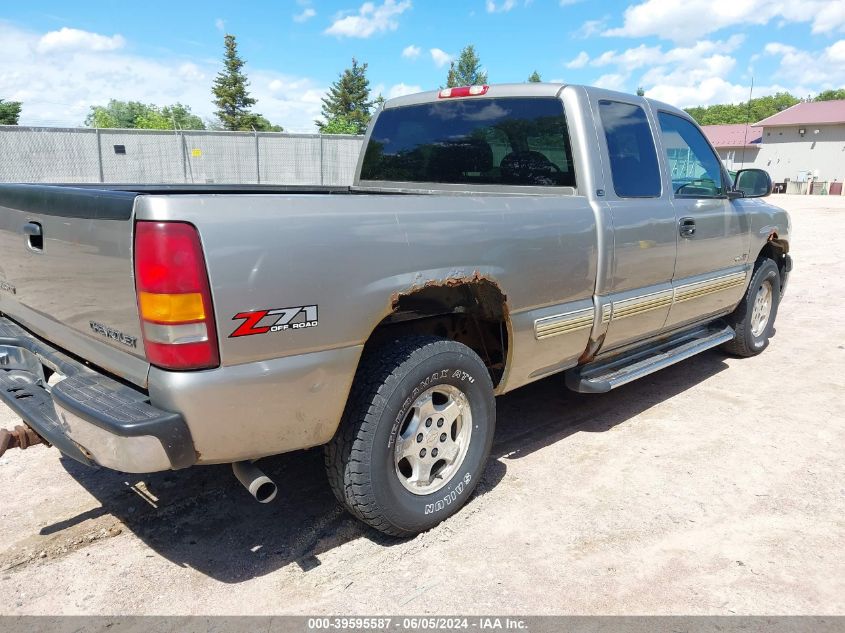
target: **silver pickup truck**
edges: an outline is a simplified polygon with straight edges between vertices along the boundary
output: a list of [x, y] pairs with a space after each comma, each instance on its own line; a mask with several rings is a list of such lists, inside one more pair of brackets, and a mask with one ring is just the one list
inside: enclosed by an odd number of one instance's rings
[[649, 99], [586, 87], [551, 83], [458, 87], [389, 100], [368, 128], [353, 187], [0, 185], [0, 397], [26, 424], [0, 435], [0, 450], [45, 441], [82, 463], [129, 472], [149, 472], [231, 462], [237, 476], [260, 502], [272, 499], [277, 487], [252, 463], [261, 457], [323, 445], [329, 482], [340, 502], [367, 524], [392, 535], [413, 535], [442, 521], [467, 502], [486, 465], [495, 429], [495, 396], [559, 372], [570, 390], [600, 394], [717, 345], [734, 355], [752, 356], [766, 349], [790, 268], [788, 214], [762, 200], [772, 189], [764, 170], [740, 170], [732, 181], [698, 126], [681, 110]]

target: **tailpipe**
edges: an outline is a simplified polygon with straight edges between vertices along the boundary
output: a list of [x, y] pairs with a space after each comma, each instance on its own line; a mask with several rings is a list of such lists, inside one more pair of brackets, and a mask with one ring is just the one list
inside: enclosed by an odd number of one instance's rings
[[19, 426], [10, 431], [4, 429], [0, 429], [0, 457], [9, 449], [18, 448], [23, 449], [40, 444], [46, 444], [49, 446], [48, 442], [32, 429], [27, 426]]
[[259, 503], [268, 503], [274, 500], [277, 493], [277, 485], [261, 470], [249, 461], [241, 461], [232, 464], [233, 473], [240, 482]]

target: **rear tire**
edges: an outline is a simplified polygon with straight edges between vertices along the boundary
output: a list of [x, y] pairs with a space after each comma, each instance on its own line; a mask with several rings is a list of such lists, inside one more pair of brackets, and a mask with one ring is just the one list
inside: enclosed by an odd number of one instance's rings
[[456, 512], [466, 503], [484, 471], [491, 449], [495, 426], [495, 401], [491, 379], [481, 359], [467, 346], [453, 341], [430, 336], [415, 336], [397, 339], [367, 352], [360, 364], [338, 433], [325, 449], [325, 459], [329, 482], [336, 496], [352, 514], [376, 529], [393, 536], [411, 536], [431, 528]]
[[742, 357], [750, 357], [761, 353], [768, 346], [778, 309], [780, 298], [780, 272], [775, 262], [767, 257], [757, 261], [750, 283], [742, 300], [735, 310], [727, 319], [736, 332], [734, 340], [724, 344], [721, 349], [731, 354]]

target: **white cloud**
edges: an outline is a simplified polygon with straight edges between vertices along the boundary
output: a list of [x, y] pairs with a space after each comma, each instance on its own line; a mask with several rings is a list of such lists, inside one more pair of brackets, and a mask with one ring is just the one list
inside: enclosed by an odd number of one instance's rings
[[593, 82], [595, 86], [613, 90], [624, 90], [629, 76], [626, 74], [606, 74], [601, 76]]
[[[720, 103], [738, 103], [748, 98], [748, 87], [731, 83], [719, 77], [711, 77], [695, 85], [682, 86], [663, 83], [652, 86], [646, 90], [646, 96], [669, 103], [678, 107], [687, 107]], [[754, 93], [760, 97], [763, 90], [759, 90]]]
[[837, 30], [841, 32], [845, 30], [845, 4], [840, 0], [825, 3], [820, 7], [814, 17], [812, 29], [813, 33], [828, 33]]
[[[823, 89], [834, 88], [841, 88], [845, 80], [845, 38], [820, 51], [808, 51], [799, 49], [794, 46], [773, 42], [766, 44], [764, 51], [766, 55], [780, 57], [777, 76], [787, 80], [815, 85]], [[799, 95], [806, 92], [798, 92]]]
[[[735, 35], [724, 40], [699, 40], [689, 46], [679, 46], [667, 49], [662, 46], [652, 46], [640, 45], [619, 51], [609, 50], [589, 60], [580, 56], [572, 61], [585, 62], [585, 66], [608, 69], [593, 82], [598, 86], [631, 92], [638, 86], [645, 87], [647, 96], [671, 103], [680, 107], [735, 102], [747, 99], [748, 89], [747, 84], [736, 84], [725, 79], [736, 67], [736, 59], [730, 54], [741, 46], [744, 39], [742, 35]], [[790, 47], [774, 44], [767, 48], [767, 54], [794, 54]], [[779, 86], [757, 86], [754, 94], [768, 94], [786, 89]], [[807, 94], [798, 90], [795, 94]]]
[[396, 30], [398, 26], [397, 17], [412, 7], [411, 0], [385, 0], [379, 7], [372, 2], [365, 2], [359, 9], [357, 14], [338, 15], [330, 27], [323, 31], [327, 34], [345, 37], [367, 38], [377, 33]]
[[486, 11], [489, 13], [503, 12], [507, 12], [513, 9], [517, 4], [517, 0], [505, 0], [498, 6], [494, 0], [486, 0], [485, 5]]
[[589, 55], [585, 51], [581, 51], [577, 56], [570, 61], [565, 64], [566, 67], [572, 69], [577, 69], [585, 67], [590, 60]]
[[420, 56], [421, 52], [421, 48], [415, 45], [409, 45], [403, 49], [401, 54], [403, 58], [412, 59], [416, 59]]
[[601, 34], [608, 36], [640, 37], [653, 36], [676, 41], [688, 41], [728, 27], [746, 27], [751, 24], [762, 25], [776, 18], [785, 19], [787, 23], [796, 22], [812, 22], [812, 32], [825, 33], [845, 29], [845, 4], [841, 1], [815, 0], [725, 0], [645, 0], [624, 10], [623, 26], [606, 30]]
[[585, 21], [574, 33], [575, 38], [586, 39], [598, 34], [604, 30], [608, 21], [609, 17], [602, 17], [604, 18], [589, 20]]
[[[89, 48], [79, 47], [59, 55], [41, 51], [42, 35], [0, 22], [0, 40], [3, 50], [4, 70], [0, 72], [0, 94], [3, 98], [23, 102], [22, 125], [44, 125], [77, 126], [82, 124], [91, 105], [104, 105], [111, 99], [132, 100], [163, 105], [179, 102], [191, 106], [193, 112], [204, 118], [212, 117], [215, 108], [211, 102], [211, 80], [219, 69], [216, 60], [203, 61], [180, 58], [150, 58], [128, 53], [120, 49], [91, 48], [90, 42], [101, 42], [96, 38], [88, 38]], [[277, 72], [247, 67], [246, 71], [251, 81], [251, 93], [259, 100], [255, 110], [290, 131], [314, 131], [313, 122], [320, 114], [320, 99], [325, 93], [326, 87], [309, 78], [287, 76]]]
[[692, 65], [707, 63], [706, 55], [715, 54], [731, 53], [739, 47], [744, 40], [744, 35], [738, 34], [723, 41], [700, 40], [690, 47], [677, 47], [664, 52], [662, 46], [647, 46], [642, 44], [625, 50], [620, 53], [614, 50], [607, 51], [592, 60], [590, 64], [597, 67], [616, 65], [631, 70], [643, 67], [664, 64], [683, 65], [685, 69]]
[[826, 53], [829, 59], [836, 63], [845, 64], [845, 40], [840, 40], [826, 49]]
[[392, 98], [422, 92], [421, 86], [417, 85], [408, 85], [400, 82], [399, 84], [393, 85], [388, 92], [387, 98]]
[[195, 82], [204, 80], [206, 78], [206, 74], [194, 63], [190, 62], [185, 62], [178, 67], [178, 72], [179, 76], [186, 80]]
[[320, 116], [321, 100], [328, 89], [310, 78], [284, 75], [274, 71], [264, 70], [252, 70], [248, 72], [250, 79], [252, 96], [259, 99], [254, 111], [261, 113], [272, 122], [281, 125], [289, 132], [314, 132], [314, 121]]
[[298, 23], [303, 23], [316, 16], [316, 12], [312, 7], [307, 7], [300, 13], [294, 15], [293, 20]]
[[450, 63], [453, 59], [452, 55], [438, 48], [432, 48], [429, 52], [436, 66], [440, 68]]
[[225, 22], [222, 18], [217, 18], [215, 21], [215, 28], [219, 31], [223, 32], [225, 29]]
[[111, 51], [119, 49], [125, 46], [125, 39], [118, 34], [111, 37], [78, 29], [64, 27], [59, 30], [46, 33], [38, 41], [36, 48], [39, 53], [85, 51]]

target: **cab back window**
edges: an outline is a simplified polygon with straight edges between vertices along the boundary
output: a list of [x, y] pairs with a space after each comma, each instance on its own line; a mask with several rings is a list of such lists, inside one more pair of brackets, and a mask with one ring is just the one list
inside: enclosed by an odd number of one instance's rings
[[361, 173], [361, 180], [458, 184], [575, 187], [575, 178], [568, 132], [562, 103], [556, 98], [482, 98], [451, 100], [387, 109], [379, 115], [365, 153]]
[[615, 193], [620, 197], [659, 197], [661, 193], [660, 175], [656, 151], [649, 124], [643, 109], [636, 105], [606, 100], [599, 100], [600, 117], [606, 138]]

